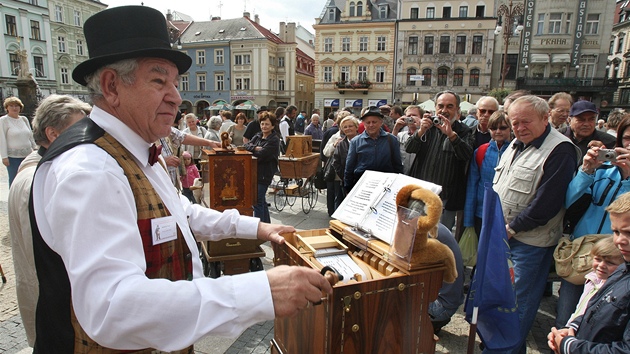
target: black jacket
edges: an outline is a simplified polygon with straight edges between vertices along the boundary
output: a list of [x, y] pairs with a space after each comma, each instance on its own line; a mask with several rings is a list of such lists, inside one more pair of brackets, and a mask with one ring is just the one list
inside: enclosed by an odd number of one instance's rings
[[[245, 146], [248, 151], [252, 152], [257, 159], [257, 180], [259, 184], [269, 185], [271, 182], [274, 175], [278, 168], [278, 161], [280, 142], [280, 138], [278, 132], [272, 131], [271, 135], [264, 139], [261, 132], [257, 133]], [[257, 146], [263, 147], [261, 151], [254, 151]]]

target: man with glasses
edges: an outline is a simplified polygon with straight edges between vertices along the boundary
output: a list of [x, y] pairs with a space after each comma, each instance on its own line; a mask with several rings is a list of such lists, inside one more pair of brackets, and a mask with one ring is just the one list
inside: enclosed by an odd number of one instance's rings
[[483, 96], [476, 102], [476, 115], [478, 124], [473, 129], [473, 150], [484, 144], [489, 142], [491, 138], [490, 132], [488, 128], [488, 124], [490, 116], [499, 109], [499, 104], [496, 98], [489, 96]]
[[573, 103], [571, 95], [565, 92], [558, 92], [551, 97], [548, 101], [550, 108], [549, 122], [553, 128], [561, 132], [567, 129], [567, 120], [569, 115], [569, 111]]
[[405, 147], [407, 153], [415, 153], [416, 157], [409, 173], [413, 177], [432, 182], [442, 186], [442, 191], [440, 195], [444, 205], [444, 210], [441, 221], [448, 229], [452, 231], [457, 211], [463, 210], [465, 198], [466, 178], [466, 169], [473, 154], [471, 129], [460, 121], [460, 96], [454, 92], [448, 90], [437, 93], [435, 97], [436, 117], [439, 122], [434, 122], [432, 117], [425, 117], [421, 119], [419, 129], [407, 141]]

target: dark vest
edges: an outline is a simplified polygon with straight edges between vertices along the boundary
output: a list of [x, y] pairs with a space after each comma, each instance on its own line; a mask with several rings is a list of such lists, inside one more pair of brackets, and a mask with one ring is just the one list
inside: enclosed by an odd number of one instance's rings
[[[178, 226], [177, 230], [178, 236], [175, 240], [157, 245], [152, 245], [151, 219], [171, 215], [157, 193], [133, 158], [130, 152], [123, 147], [110, 135], [88, 118], [84, 118], [72, 126], [56, 139], [41, 160], [40, 165], [57, 157], [63, 153], [80, 144], [93, 143], [105, 150], [119, 163], [129, 181], [136, 203], [138, 218], [138, 227], [142, 240], [146, 262], [146, 276], [152, 279], [161, 278], [173, 281], [179, 280], [192, 279], [192, 255]], [[29, 204], [36, 269], [41, 289], [36, 312], [36, 341], [33, 353], [152, 353], [153, 349], [127, 351], [104, 348], [95, 342], [86, 334], [77, 321], [72, 307], [70, 283], [61, 257], [45, 243], [37, 227], [34, 215], [32, 196]], [[193, 353], [193, 346], [175, 353]], [[108, 237], [105, 229], [103, 237]]]

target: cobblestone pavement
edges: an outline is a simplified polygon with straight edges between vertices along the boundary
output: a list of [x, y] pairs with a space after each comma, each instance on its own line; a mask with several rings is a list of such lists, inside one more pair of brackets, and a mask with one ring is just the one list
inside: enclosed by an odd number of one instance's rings
[[[12, 354], [17, 353], [30, 353], [19, 314], [15, 292], [15, 281], [10, 246], [7, 210], [8, 184], [6, 168], [0, 167], [0, 263], [8, 280], [6, 284], [0, 284], [0, 353]], [[269, 343], [273, 336], [273, 320], [252, 326], [236, 339], [208, 336], [195, 344], [196, 354], [255, 354], [270, 353]], [[303, 214], [299, 200], [294, 207], [287, 206], [281, 214], [271, 207], [272, 221], [292, 225], [299, 229], [311, 229], [327, 227], [330, 219], [326, 213], [325, 194], [320, 194], [316, 207], [308, 214]], [[546, 336], [554, 321], [557, 290], [557, 283], [554, 289], [554, 296], [544, 298], [534, 325], [527, 342], [528, 353], [547, 353]], [[469, 326], [465, 319], [461, 308], [449, 324], [442, 329], [436, 349], [436, 353], [465, 353], [468, 339]], [[265, 268], [272, 267], [272, 254], [270, 246], [262, 245], [268, 255], [262, 259]], [[478, 348], [479, 340], [477, 336], [475, 353], [481, 352]]]

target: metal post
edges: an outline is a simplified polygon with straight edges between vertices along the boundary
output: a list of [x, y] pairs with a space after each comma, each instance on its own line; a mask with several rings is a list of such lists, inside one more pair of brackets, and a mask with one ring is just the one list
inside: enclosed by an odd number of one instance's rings
[[[513, 4], [512, 0], [510, 0], [508, 6], [501, 4], [498, 9], [497, 14], [499, 16], [503, 16], [504, 20], [503, 39], [504, 37], [504, 52], [502, 72], [501, 88], [503, 89], [504, 85], [505, 77], [507, 73], [507, 66], [506, 68], [509, 42], [512, 36], [516, 34], [513, 29], [514, 21], [516, 18], [524, 13], [524, 7], [522, 3]], [[518, 30], [520, 31], [520, 27]]]

